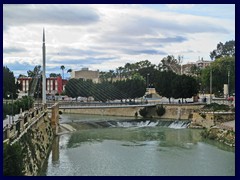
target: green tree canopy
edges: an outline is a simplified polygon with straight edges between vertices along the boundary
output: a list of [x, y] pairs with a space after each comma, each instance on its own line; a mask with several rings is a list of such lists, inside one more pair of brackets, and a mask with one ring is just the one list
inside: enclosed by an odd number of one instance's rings
[[231, 40], [224, 43], [226, 44], [221, 43], [223, 42], [219, 42], [217, 45], [217, 49], [216, 49], [211, 52], [210, 53], [210, 57], [212, 60], [215, 59], [228, 56], [231, 57], [235, 56], [235, 40]]
[[67, 83], [65, 87], [65, 91], [67, 96], [74, 98], [77, 98], [79, 95], [78, 88], [79, 88], [78, 84], [78, 80], [76, 79], [70, 79]]
[[230, 87], [230, 94], [234, 92], [235, 92], [235, 57], [231, 57], [227, 56], [225, 57], [223, 57], [219, 58], [212, 62], [210, 66], [202, 70], [201, 76], [201, 80], [203, 88], [204, 90], [205, 88], [205, 92], [209, 92], [210, 86], [210, 72], [212, 69], [212, 92], [215, 93], [223, 93], [223, 88], [224, 84], [228, 84], [228, 72], [230, 73], [229, 80], [230, 84], [229, 89]]
[[16, 81], [15, 83], [15, 78], [13, 72], [11, 71], [10, 70], [7, 66], [3, 66], [3, 98], [7, 99], [11, 99], [11, 95], [10, 97], [9, 95], [13, 94], [13, 97], [14, 99], [18, 97], [17, 93], [18, 93], [19, 84]]
[[51, 73], [50, 73], [49, 77], [59, 77], [60, 76], [61, 78], [61, 74]]
[[164, 71], [158, 73], [157, 80], [155, 86], [156, 89], [159, 94], [165, 97], [169, 98], [169, 102], [170, 102], [170, 98], [190, 98], [198, 93], [199, 86], [197, 82], [193, 77], [185, 75], [178, 75], [174, 73], [171, 71]]

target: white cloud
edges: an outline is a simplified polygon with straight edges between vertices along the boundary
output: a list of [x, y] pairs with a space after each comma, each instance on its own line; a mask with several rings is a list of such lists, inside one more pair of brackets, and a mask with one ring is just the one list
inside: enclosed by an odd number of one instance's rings
[[[165, 54], [172, 54], [176, 56], [180, 54], [184, 55], [186, 62], [190, 60], [198, 60], [198, 56], [209, 59], [209, 52], [216, 48], [217, 43], [234, 39], [235, 35], [235, 17], [229, 18], [209, 16], [205, 13], [201, 15], [192, 14], [190, 10], [198, 8], [198, 5], [167, 5], [167, 7], [162, 5], [157, 5], [153, 8], [142, 5], [108, 5], [105, 4], [101, 5], [3, 5], [3, 12], [4, 28], [3, 39], [4, 57], [3, 62], [5, 66], [17, 61], [22, 63], [41, 64], [42, 52], [42, 31], [44, 26], [46, 33], [47, 61], [48, 65], [52, 67], [56, 66], [56, 72], [59, 65], [64, 64], [67, 69], [77, 67], [88, 67], [102, 70], [115, 69], [119, 66], [123, 66], [126, 62], [135, 62], [147, 59], [153, 63], [158, 64]], [[225, 14], [232, 9], [228, 5]], [[211, 5], [211, 12], [214, 12], [214, 7]], [[218, 11], [219, 7], [218, 5], [215, 11]], [[180, 13], [176, 8], [181, 9]], [[225, 12], [222, 7], [221, 12]], [[185, 8], [187, 13], [183, 13]]]
[[166, 6], [171, 9], [189, 9], [194, 7], [196, 5], [192, 4], [167, 4]]

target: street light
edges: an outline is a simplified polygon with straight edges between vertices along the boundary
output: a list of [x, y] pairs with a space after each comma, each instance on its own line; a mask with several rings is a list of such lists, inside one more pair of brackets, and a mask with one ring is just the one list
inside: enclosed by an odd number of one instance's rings
[[210, 105], [212, 102], [212, 69], [211, 67], [210, 74]]
[[[11, 93], [6, 96], [10, 97], [10, 94], [12, 99], [12, 105], [11, 103], [12, 109], [11, 107], [12, 111], [12, 124], [13, 122], [13, 93]], [[9, 121], [9, 126], [11, 123], [10, 122], [10, 118]]]
[[147, 88], [149, 88], [149, 76], [150, 74], [148, 72], [147, 77]]
[[230, 87], [229, 89], [230, 83], [229, 85], [230, 81], [230, 71], [228, 69], [228, 99], [230, 96]]

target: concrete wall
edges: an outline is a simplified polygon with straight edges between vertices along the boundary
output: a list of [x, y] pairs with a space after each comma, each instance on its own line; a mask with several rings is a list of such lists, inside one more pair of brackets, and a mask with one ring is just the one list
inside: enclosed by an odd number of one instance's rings
[[[135, 106], [137, 107], [111, 107], [95, 108], [91, 107], [87, 108], [86, 107], [82, 108], [76, 108], [68, 109], [60, 108], [60, 110], [64, 113], [75, 113], [82, 114], [101, 115], [120, 116], [132, 117], [135, 116], [136, 111], [140, 117], [139, 110], [144, 108], [143, 107], [139, 107]], [[159, 117], [156, 112], [156, 107], [147, 107], [149, 112], [148, 117], [160, 118], [167, 119], [191, 119], [191, 114], [196, 110], [204, 106], [202, 105], [187, 105], [189, 104], [183, 105], [171, 105], [167, 104], [162, 106], [167, 110], [163, 116]]]
[[131, 117], [135, 116], [135, 114], [137, 111], [139, 115], [139, 110], [143, 108], [144, 107], [122, 107], [118, 108], [112, 107], [108, 107], [106, 108], [93, 108], [71, 109], [62, 109], [60, 110], [64, 113], [71, 113], [82, 114], [97, 115], [101, 115], [118, 116], [122, 116]]
[[203, 115], [200, 114], [202, 113], [196, 112], [192, 114], [194, 115], [193, 116], [191, 124], [193, 126], [201, 126], [207, 128], [209, 128], [214, 125], [214, 115], [212, 114], [208, 114], [210, 113]]
[[[161, 118], [168, 119], [191, 119], [191, 117], [194, 111], [198, 110], [199, 108], [203, 107], [203, 105], [199, 105], [183, 104], [170, 104], [166, 105], [163, 105], [163, 106], [166, 110], [165, 114], [162, 116], [161, 117]], [[157, 116], [156, 112], [154, 116]]]
[[24, 170], [23, 171], [26, 176], [33, 176], [38, 174], [42, 168], [44, 162], [47, 157], [52, 145], [52, 141], [57, 127], [58, 127], [58, 103], [53, 108], [53, 112], [51, 118], [49, 116], [46, 105], [39, 108], [32, 109], [24, 114], [24, 116], [20, 116], [18, 121], [17, 121], [12, 125], [10, 127], [6, 127], [4, 131], [4, 143], [8, 143], [11, 145], [15, 143], [19, 143], [22, 149], [22, 159], [24, 166]]
[[216, 125], [221, 125], [222, 123], [235, 120], [235, 113], [223, 112], [194, 112], [193, 114], [192, 123], [191, 121], [191, 126], [201, 126], [207, 128], [209, 128]]
[[31, 129], [20, 138], [19, 143], [21, 144], [24, 154], [23, 153], [24, 159], [23, 157], [24, 171], [26, 176], [34, 176], [38, 174], [42, 167], [44, 162], [48, 155], [52, 142], [54, 135], [52, 130], [50, 118], [47, 116], [42, 117], [38, 122], [33, 125]]

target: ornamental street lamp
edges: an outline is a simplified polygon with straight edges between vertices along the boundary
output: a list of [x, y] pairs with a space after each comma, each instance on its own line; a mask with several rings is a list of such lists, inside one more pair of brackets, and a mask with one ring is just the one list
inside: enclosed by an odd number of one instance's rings
[[211, 67], [210, 74], [210, 105], [212, 102], [212, 69]]
[[229, 89], [230, 83], [230, 71], [228, 69], [228, 99], [230, 96], [230, 87]]
[[150, 74], [148, 72], [147, 77], [147, 88], [149, 88], [149, 76]]
[[[10, 97], [11, 95], [12, 102], [11, 106], [12, 114], [12, 124], [13, 122], [13, 93], [11, 93], [6, 96]], [[9, 126], [11, 123], [9, 118], [9, 120]]]

